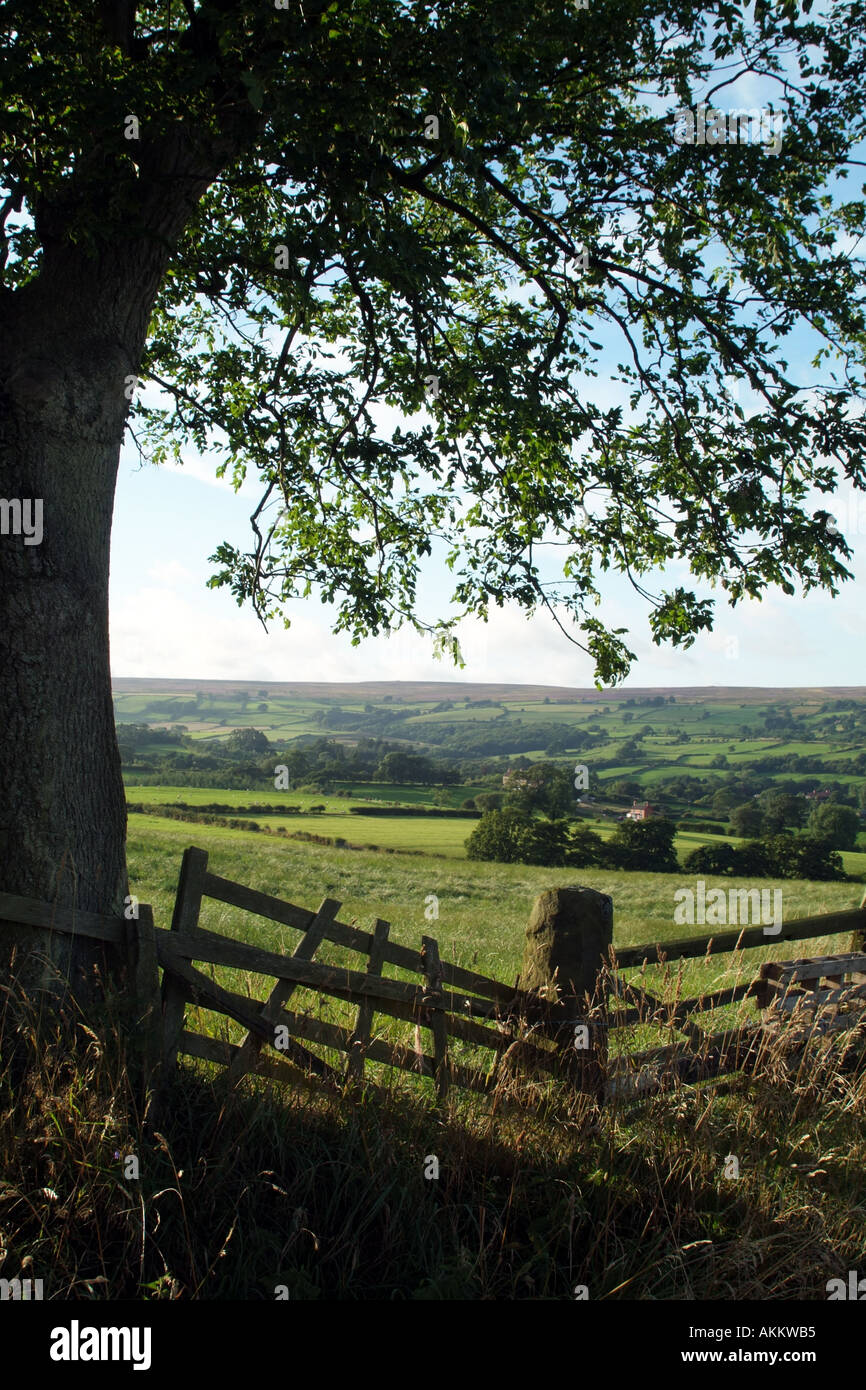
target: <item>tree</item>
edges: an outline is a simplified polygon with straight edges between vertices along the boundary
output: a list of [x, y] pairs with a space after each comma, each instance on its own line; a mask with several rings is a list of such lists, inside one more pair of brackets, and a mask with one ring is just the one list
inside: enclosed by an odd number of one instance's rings
[[815, 839], [822, 840], [836, 850], [850, 850], [854, 848], [861, 825], [857, 811], [850, 807], [829, 802], [814, 806], [808, 818], [808, 830]]
[[676, 872], [679, 868], [674, 845], [677, 824], [660, 816], [646, 821], [624, 821], [619, 823], [605, 848], [610, 862], [616, 867], [638, 871], [665, 872]]
[[589, 868], [602, 866], [605, 861], [605, 843], [601, 836], [585, 824], [573, 823], [570, 828], [566, 859], [568, 866], [578, 868]]
[[467, 857], [473, 860], [490, 860], [507, 863], [520, 862], [525, 835], [531, 823], [530, 815], [513, 806], [484, 812], [465, 842]]
[[539, 820], [531, 818], [519, 838], [518, 851], [519, 862], [552, 867], [561, 867], [567, 863], [570, 852], [569, 825], [565, 819], [551, 819]]
[[844, 880], [846, 876], [841, 854], [824, 840], [808, 835], [798, 840], [798, 877], [808, 880], [819, 881]]
[[537, 820], [517, 806], [506, 806], [502, 811], [495, 810], [484, 813], [465, 842], [468, 858], [475, 860], [490, 860], [509, 863], [522, 863], [550, 866], [565, 866], [569, 850], [569, 829], [567, 820]]
[[732, 833], [740, 837], [748, 838], [761, 835], [764, 824], [764, 811], [757, 802], [748, 802], [734, 808], [730, 813], [729, 819]]
[[476, 794], [474, 799], [477, 807], [481, 812], [502, 809], [505, 798], [503, 793], [495, 792], [483, 792]]
[[[774, 586], [836, 589], [850, 552], [826, 512], [805, 506], [812, 485], [832, 492], [838, 470], [863, 487], [863, 425], [846, 403], [861, 394], [863, 325], [857, 245], [865, 210], [835, 191], [861, 130], [863, 30], [855, 0], [814, 17], [785, 2], [745, 16], [735, 7], [657, 0], [592, 12], [539, 0], [431, 6], [374, 1], [244, 6], [229, 0], [106, 0], [82, 6], [7, 3], [0, 14], [2, 303], [0, 464], [7, 519], [31, 517], [0, 545], [3, 887], [8, 891], [117, 915], [126, 895], [123, 788], [110, 699], [107, 607], [109, 536], [119, 450], [126, 428], [152, 462], [208, 450], [237, 484], [248, 470], [262, 479], [250, 551], [219, 543], [213, 577], [266, 621], [292, 596], [316, 591], [336, 606], [335, 626], [356, 641], [410, 622], [458, 656], [454, 628], [464, 612], [486, 618], [491, 602], [543, 606], [594, 659], [601, 682], [621, 679], [633, 658], [622, 634], [597, 617], [598, 574], [617, 567], [634, 578], [683, 560], [736, 601]], [[784, 152], [747, 144], [709, 151], [678, 142], [673, 114], [714, 86], [717, 65], [769, 74], [785, 124]], [[678, 585], [649, 600], [652, 638], [686, 646], [713, 621], [713, 603]], [[802, 324], [820, 326], [823, 354], [843, 353], [845, 380], [790, 381], [775, 339]], [[578, 383], [592, 379], [600, 329], [621, 333], [625, 361], [619, 373], [641, 412], [604, 408]], [[452, 610], [428, 619], [415, 605], [418, 570], [436, 535], [447, 542], [457, 577]], [[2, 939], [43, 976], [35, 954], [49, 948], [65, 979], [94, 964], [87, 942], [11, 932]], [[732, 370], [748, 380], [760, 407], [747, 418], [721, 387]], [[536, 559], [545, 540], [557, 539], [564, 582], [552, 586]], [[385, 403], [410, 420], [390, 433], [381, 423]], [[139, 380], [162, 392], [159, 399], [136, 397]], [[802, 58], [796, 83], [782, 72]]]
[[733, 875], [740, 877], [766, 877], [773, 876], [776, 871], [776, 866], [765, 843], [760, 840], [756, 839], [747, 841], [739, 846], [735, 847], [735, 859], [733, 867]]
[[418, 784], [430, 785], [437, 780], [437, 772], [431, 760], [423, 755], [398, 750], [387, 753], [377, 768], [375, 774], [377, 780], [401, 785]]
[[632, 779], [619, 779], [612, 784], [610, 789], [612, 794], [618, 798], [631, 799], [635, 798], [641, 795], [641, 788], [640, 783]]
[[734, 847], [727, 844], [705, 844], [697, 847], [684, 857], [683, 867], [690, 872], [721, 875], [733, 872], [736, 855]]
[[253, 728], [234, 729], [225, 741], [225, 750], [231, 753], [264, 753], [269, 751], [271, 746], [267, 736], [262, 732]]
[[766, 836], [760, 841], [747, 844], [736, 850], [734, 872], [742, 876], [764, 876], [785, 879], [808, 879], [823, 881], [845, 878], [841, 855], [826, 841], [810, 836], [799, 837], [784, 832]]
[[551, 763], [535, 763], [519, 773], [512, 782], [508, 790], [508, 802], [529, 813], [535, 810], [541, 810], [551, 819], [560, 818], [575, 807], [576, 794], [570, 772]]
[[796, 827], [802, 826], [806, 818], [807, 807], [803, 798], [787, 793], [770, 790], [760, 794], [759, 801], [763, 809], [763, 827], [764, 833], [774, 834], [783, 831], [787, 826]]

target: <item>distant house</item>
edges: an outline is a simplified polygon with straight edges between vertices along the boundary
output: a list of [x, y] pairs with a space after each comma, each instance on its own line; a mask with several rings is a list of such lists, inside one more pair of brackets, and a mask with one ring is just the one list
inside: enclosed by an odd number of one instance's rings
[[832, 790], [829, 788], [822, 788], [808, 792], [806, 795], [806, 799], [819, 802], [827, 801], [832, 796]]
[[533, 779], [528, 775], [527, 770], [520, 768], [514, 768], [505, 772], [502, 777], [502, 784], [505, 789], [526, 788], [533, 784]]
[[658, 814], [657, 809], [647, 802], [641, 803], [635, 801], [631, 810], [626, 813], [625, 818], [635, 821], [643, 821], [650, 818], [654, 815]]

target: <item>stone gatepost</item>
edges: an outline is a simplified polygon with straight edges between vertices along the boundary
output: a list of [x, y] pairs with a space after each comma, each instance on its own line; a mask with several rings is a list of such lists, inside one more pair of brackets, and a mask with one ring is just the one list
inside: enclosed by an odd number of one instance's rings
[[564, 1064], [581, 1079], [581, 1089], [599, 1090], [608, 1049], [602, 999], [596, 997], [598, 973], [608, 960], [613, 930], [613, 899], [588, 887], [571, 886], [547, 890], [536, 898], [527, 930], [519, 987], [535, 994], [539, 1002], [539, 1019], [561, 1047]]

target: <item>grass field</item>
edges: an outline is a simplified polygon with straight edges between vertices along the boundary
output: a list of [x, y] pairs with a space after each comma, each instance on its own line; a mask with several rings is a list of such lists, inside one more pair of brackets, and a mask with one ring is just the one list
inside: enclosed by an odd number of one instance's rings
[[[203, 806], [214, 802], [241, 808], [251, 804], [279, 807], [299, 804], [303, 812], [290, 816], [255, 814], [256, 823], [290, 831], [304, 831], [347, 840], [350, 844], [466, 859], [465, 842], [475, 823], [467, 818], [371, 817], [349, 814], [346, 798], [306, 793], [280, 792], [258, 792], [162, 786], [130, 786], [127, 791], [128, 800], [154, 806], [182, 802], [190, 806]], [[393, 804], [398, 800], [410, 804], [429, 804], [429, 789], [386, 786], [355, 787], [358, 805]], [[685, 831], [678, 834], [674, 843], [680, 859], [699, 845], [713, 842], [742, 843], [734, 837], [718, 836], [708, 832]], [[845, 851], [842, 857], [847, 874], [866, 874], [866, 851]], [[611, 821], [586, 819], [586, 823], [606, 840], [614, 832]], [[144, 821], [156, 819], [163, 828], [173, 822], [132, 814], [129, 821], [139, 829]], [[453, 788], [452, 804], [460, 805], [472, 788]], [[324, 805], [324, 812], [309, 813], [312, 805]], [[188, 833], [200, 829], [191, 822]]]

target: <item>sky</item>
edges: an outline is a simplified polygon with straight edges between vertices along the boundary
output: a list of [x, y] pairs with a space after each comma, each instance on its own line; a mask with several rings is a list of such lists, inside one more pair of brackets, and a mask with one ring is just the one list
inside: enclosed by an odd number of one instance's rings
[[[352, 646], [347, 636], [332, 634], [333, 613], [314, 598], [289, 605], [290, 630], [276, 622], [265, 632], [250, 608], [238, 606], [228, 590], [207, 589], [206, 582], [215, 567], [207, 559], [223, 539], [247, 548], [257, 489], [248, 483], [238, 494], [215, 477], [215, 461], [193, 457], [185, 466], [141, 467], [133, 447], [123, 450], [117, 488], [112, 553], [110, 612], [112, 670], [115, 677], [191, 678], [261, 681], [464, 680], [592, 687], [592, 660], [568, 642], [546, 613], [529, 619], [516, 607], [492, 611], [489, 623], [464, 624], [460, 639], [466, 667], [459, 671], [448, 659], [434, 660], [431, 641], [408, 630]], [[646, 603], [619, 576], [605, 578], [601, 614], [615, 625], [630, 628], [629, 644], [638, 657], [624, 686], [793, 686], [866, 684], [866, 494], [828, 503], [856, 556], [849, 564], [859, 578], [843, 586], [837, 600], [821, 593], [788, 598], [778, 593], [731, 609], [720, 596], [716, 631], [699, 636], [690, 650], [654, 646], [649, 634]], [[425, 615], [439, 618], [447, 612], [448, 576], [435, 569], [419, 591]]]
[[[289, 631], [276, 621], [266, 633], [250, 608], [239, 608], [227, 589], [209, 590], [205, 582], [214, 569], [207, 558], [223, 540], [248, 551], [252, 534], [249, 519], [261, 491], [248, 481], [237, 495], [228, 482], [216, 479], [216, 460], [191, 454], [183, 466], [143, 467], [131, 441], [123, 449], [117, 486], [112, 551], [110, 619], [113, 676], [251, 681], [460, 680], [592, 687], [593, 661], [566, 639], [546, 612], [529, 619], [516, 606], [492, 610], [489, 623], [464, 623], [459, 633], [466, 668], [434, 658], [431, 640], [407, 630], [352, 646], [347, 636], [331, 632], [335, 614], [314, 598], [288, 605]], [[718, 593], [715, 632], [700, 635], [689, 650], [655, 645], [650, 638], [647, 604], [622, 576], [601, 576], [603, 601], [599, 616], [610, 626], [628, 628], [625, 640], [638, 657], [624, 686], [866, 686], [866, 494], [850, 492], [814, 501], [832, 512], [855, 555], [847, 563], [858, 578], [843, 585], [836, 600], [821, 591], [789, 598], [776, 591], [732, 609]], [[420, 610], [429, 621], [448, 616], [451, 578], [443, 565], [433, 560], [419, 588]], [[685, 564], [655, 576], [655, 589], [682, 584], [708, 597], [713, 591], [694, 584]], [[595, 389], [599, 406], [625, 402], [626, 394], [604, 374], [604, 356]], [[755, 106], [759, 94], [746, 84], [729, 92], [725, 108]], [[812, 355], [802, 343], [803, 367]], [[748, 415], [749, 401], [739, 400]]]

